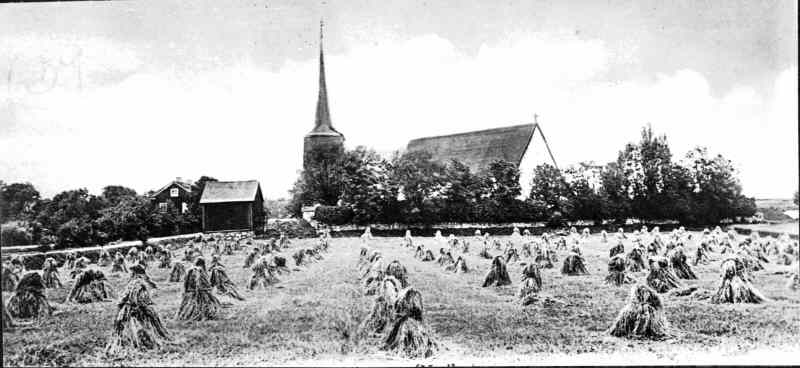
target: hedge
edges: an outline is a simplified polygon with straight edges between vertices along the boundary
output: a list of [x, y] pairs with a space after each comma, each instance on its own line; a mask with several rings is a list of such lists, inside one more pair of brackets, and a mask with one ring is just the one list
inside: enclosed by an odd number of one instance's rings
[[353, 210], [348, 207], [340, 206], [323, 206], [321, 205], [316, 208], [313, 219], [322, 223], [330, 225], [342, 225], [350, 223], [352, 220], [354, 215]]
[[[303, 219], [298, 219], [290, 221], [276, 222], [268, 226], [263, 236], [263, 238], [279, 237], [282, 232], [291, 238], [305, 238], [316, 237], [317, 233], [316, 229]], [[258, 237], [262, 238], [262, 236]]]

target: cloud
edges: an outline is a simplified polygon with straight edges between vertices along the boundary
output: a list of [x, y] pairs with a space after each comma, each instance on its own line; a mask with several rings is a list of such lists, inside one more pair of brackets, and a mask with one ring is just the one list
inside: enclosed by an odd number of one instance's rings
[[[500, 44], [483, 45], [473, 57], [461, 53], [449, 40], [432, 34], [405, 40], [393, 38], [379, 44], [352, 42], [342, 54], [325, 54], [333, 125], [345, 134], [347, 146], [365, 145], [384, 152], [403, 148], [410, 138], [531, 122], [536, 112], [560, 165], [591, 160], [601, 163], [613, 160], [626, 142], [638, 140], [640, 127], [650, 122], [658, 133], [666, 133], [677, 159], [695, 145], [704, 145], [738, 163], [747, 195], [787, 197], [797, 188], [797, 102], [796, 66], [779, 74], [773, 90], [764, 92], [742, 84], [720, 97], [713, 97], [706, 76], [689, 69], [656, 75], [652, 80], [632, 79], [606, 80], [607, 71], [621, 63], [636, 62], [636, 46], [626, 50], [612, 49], [600, 40], [584, 40], [562, 34], [515, 34]], [[98, 49], [92, 70], [111, 70], [121, 78], [88, 83], [82, 91], [69, 86], [38, 94], [1, 94], [14, 108], [0, 109], [0, 142], [0, 177], [7, 181], [30, 180], [48, 195], [68, 188], [87, 187], [96, 193], [105, 184], [124, 184], [142, 192], [159, 187], [176, 176], [195, 178], [205, 174], [226, 180], [258, 178], [267, 197], [285, 196], [301, 167], [302, 137], [312, 127], [316, 102], [317, 60], [289, 61], [274, 71], [245, 59], [210, 70], [187, 72], [152, 68], [129, 45], [95, 40], [83, 49]], [[24, 41], [31, 56], [50, 47]], [[546, 162], [546, 155], [536, 140], [533, 150]]]

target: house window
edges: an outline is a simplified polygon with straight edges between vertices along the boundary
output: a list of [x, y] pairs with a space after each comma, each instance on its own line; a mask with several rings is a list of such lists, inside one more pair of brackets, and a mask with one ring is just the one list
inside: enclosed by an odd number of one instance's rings
[[162, 212], [166, 212], [168, 208], [168, 204], [165, 202], [160, 202], [158, 205], [159, 210]]
[[186, 213], [188, 210], [188, 204], [186, 202], [182, 202], [181, 205], [181, 213]]
[[178, 188], [173, 188], [171, 189], [170, 190], [170, 197], [177, 197], [179, 196], [179, 192]]

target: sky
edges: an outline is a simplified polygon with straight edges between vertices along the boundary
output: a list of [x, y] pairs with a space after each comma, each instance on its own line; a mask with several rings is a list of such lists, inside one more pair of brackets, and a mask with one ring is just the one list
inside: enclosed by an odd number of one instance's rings
[[[676, 161], [697, 145], [731, 159], [738, 169], [745, 194], [759, 198], [789, 198], [798, 188], [797, 4], [793, 1], [453, 1], [180, 1], [142, 1], [0, 4], [0, 181], [33, 183], [46, 198], [66, 189], [86, 188], [97, 194], [104, 185], [125, 185], [142, 193], [162, 186], [177, 177], [195, 179], [204, 174], [223, 180], [259, 179], [266, 198], [284, 198], [302, 167], [302, 137], [313, 127], [317, 93], [320, 18], [325, 20], [324, 45], [328, 93], [333, 126], [345, 135], [347, 148], [364, 145], [385, 154], [404, 148], [412, 138], [529, 123], [536, 114], [560, 167], [584, 161], [610, 162], [627, 143], [638, 140], [641, 128], [649, 123], [658, 134], [666, 134]], [[548, 157], [535, 136], [532, 149], [545, 163]]]

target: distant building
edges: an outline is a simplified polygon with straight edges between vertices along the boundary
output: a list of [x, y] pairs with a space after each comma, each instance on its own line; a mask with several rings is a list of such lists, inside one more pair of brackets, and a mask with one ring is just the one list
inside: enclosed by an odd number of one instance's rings
[[259, 182], [255, 180], [247, 181], [214, 181], [206, 182], [201, 196], [200, 203], [202, 214], [202, 228], [204, 232], [227, 231], [259, 231], [263, 229], [265, 218], [265, 213], [263, 205], [263, 198]]
[[179, 177], [177, 178], [158, 190], [153, 192], [150, 196], [156, 204], [159, 210], [165, 212], [170, 208], [179, 213], [183, 213], [187, 211], [192, 196], [193, 188], [191, 183], [186, 181]]
[[316, 222], [313, 218], [315, 214], [317, 207], [319, 207], [319, 203], [311, 206], [302, 206], [301, 208], [302, 218], [306, 221], [315, 226]]
[[515, 164], [520, 170], [520, 182], [523, 196], [528, 196], [531, 187], [530, 181], [537, 162], [533, 154], [529, 154], [530, 143], [537, 128], [539, 128], [538, 124], [525, 124], [498, 128], [439, 136], [427, 137], [411, 140], [407, 146], [407, 152], [426, 151], [430, 153], [435, 161], [446, 164], [455, 159], [468, 166], [473, 173], [477, 173], [487, 169], [492, 162], [502, 160]]
[[324, 56], [322, 46], [322, 24], [320, 24], [320, 43], [319, 66], [319, 74], [318, 97], [316, 109], [316, 115], [314, 128], [304, 137], [304, 149], [303, 164], [304, 170], [312, 164], [324, 166], [327, 163], [331, 163], [335, 161], [344, 153], [344, 136], [332, 126], [328, 104], [324, 62]]
[[573, 182], [580, 179], [585, 179], [591, 188], [596, 191], [599, 190], [602, 185], [602, 178], [601, 176], [604, 169], [604, 165], [598, 165], [593, 162], [582, 162], [576, 165], [572, 165], [564, 170], [565, 181], [571, 184]]

